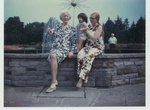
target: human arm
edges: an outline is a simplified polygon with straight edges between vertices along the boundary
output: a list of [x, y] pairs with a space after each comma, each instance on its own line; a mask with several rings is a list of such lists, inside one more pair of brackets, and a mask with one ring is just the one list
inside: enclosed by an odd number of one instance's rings
[[101, 33], [102, 33], [102, 26], [101, 25], [99, 26], [98, 27], [95, 32], [93, 36], [89, 31], [90, 30], [85, 30], [86, 33], [88, 37], [92, 39], [94, 41], [95, 41], [99, 38]]
[[69, 52], [68, 55], [69, 59], [70, 58], [73, 56], [73, 52]]
[[46, 33], [49, 34], [53, 34], [57, 33], [57, 31], [60, 27], [60, 25], [56, 25], [56, 26], [52, 28], [52, 29], [48, 27]]
[[85, 23], [81, 23], [81, 25], [79, 27], [79, 31], [89, 30], [87, 29], [89, 29], [87, 25]]
[[81, 27], [79, 30], [82, 31], [90, 29], [87, 27]]
[[70, 39], [70, 51], [68, 55], [68, 57], [73, 56], [73, 51], [74, 53], [77, 49], [77, 39], [76, 32], [74, 28], [72, 28], [72, 37]]
[[49, 27], [46, 32], [48, 34], [50, 34], [51, 33], [51, 29]]
[[52, 29], [48, 28], [46, 32], [48, 34], [54, 34], [55, 33], [55, 29]]

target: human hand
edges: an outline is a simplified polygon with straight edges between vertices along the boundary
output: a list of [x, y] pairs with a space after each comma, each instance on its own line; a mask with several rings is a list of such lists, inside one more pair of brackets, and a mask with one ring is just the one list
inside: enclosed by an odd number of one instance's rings
[[73, 52], [69, 52], [68, 56], [70, 59], [73, 55]]
[[86, 27], [83, 27], [85, 28], [80, 28], [80, 31], [85, 31], [85, 32], [90, 28]]
[[50, 34], [51, 33], [51, 29], [50, 28], [47, 30], [47, 34]]

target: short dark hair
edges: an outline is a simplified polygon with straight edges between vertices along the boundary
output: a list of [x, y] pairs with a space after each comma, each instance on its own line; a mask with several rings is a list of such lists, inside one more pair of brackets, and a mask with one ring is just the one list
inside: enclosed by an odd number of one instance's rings
[[88, 22], [88, 18], [86, 14], [85, 13], [81, 13], [79, 14], [78, 15], [78, 19], [80, 16], [83, 20], [83, 21], [87, 23]]

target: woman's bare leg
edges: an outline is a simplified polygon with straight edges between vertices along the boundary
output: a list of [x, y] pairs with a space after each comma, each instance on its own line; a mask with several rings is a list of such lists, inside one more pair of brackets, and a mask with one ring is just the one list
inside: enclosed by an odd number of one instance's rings
[[52, 81], [52, 83], [55, 83], [56, 81], [58, 68], [57, 58], [55, 54], [53, 54], [49, 57], [51, 57], [50, 65], [51, 69]]
[[79, 52], [83, 47], [85, 40], [84, 40], [80, 38], [79, 39], [78, 48]]

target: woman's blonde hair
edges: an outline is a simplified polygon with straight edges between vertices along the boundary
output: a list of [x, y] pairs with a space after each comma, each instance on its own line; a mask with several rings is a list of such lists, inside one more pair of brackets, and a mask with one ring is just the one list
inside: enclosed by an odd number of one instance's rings
[[69, 12], [67, 11], [62, 11], [60, 15], [60, 20], [62, 20], [63, 14], [68, 14], [70, 20], [71, 18], [71, 16]]
[[[99, 22], [100, 18], [100, 14], [96, 12], [95, 12], [90, 15], [95, 15], [95, 17], [97, 21], [98, 24], [101, 25]], [[99, 35], [102, 36], [104, 35], [104, 31], [102, 26], [102, 33]]]
[[99, 23], [100, 17], [99, 13], [95, 12], [90, 15], [95, 15], [95, 17], [97, 21], [98, 24], [101, 24]]

